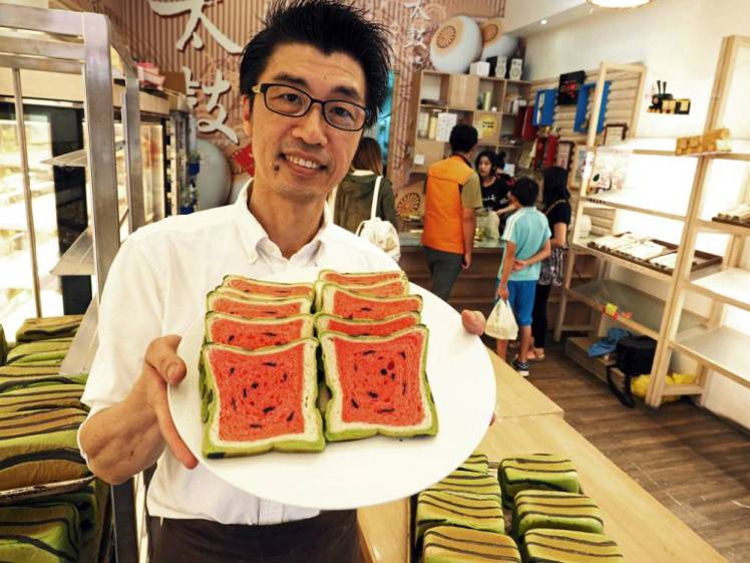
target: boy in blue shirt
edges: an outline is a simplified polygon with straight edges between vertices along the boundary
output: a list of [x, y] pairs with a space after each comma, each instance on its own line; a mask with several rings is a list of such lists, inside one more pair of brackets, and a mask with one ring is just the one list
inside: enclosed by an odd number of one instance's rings
[[[498, 275], [497, 298], [508, 300], [514, 313], [520, 334], [520, 350], [519, 357], [513, 361], [513, 368], [522, 376], [529, 376], [527, 357], [532, 337], [531, 329], [533, 308], [536, 285], [540, 274], [541, 262], [550, 255], [551, 249], [550, 240], [551, 234], [546, 216], [537, 210], [535, 205], [539, 192], [539, 184], [528, 178], [521, 178], [510, 189], [510, 201], [518, 209], [508, 218], [502, 238], [505, 243], [505, 249]], [[497, 354], [504, 360], [507, 350], [507, 340], [497, 340]]]

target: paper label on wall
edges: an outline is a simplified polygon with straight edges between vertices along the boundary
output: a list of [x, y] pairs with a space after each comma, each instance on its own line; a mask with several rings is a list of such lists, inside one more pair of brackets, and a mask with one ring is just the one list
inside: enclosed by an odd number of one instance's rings
[[440, 113], [438, 116], [437, 130], [436, 141], [447, 142], [448, 143], [451, 131], [457, 122], [458, 114], [448, 113]]
[[425, 162], [425, 156], [421, 154], [415, 154], [414, 159], [414, 164], [417, 165], [423, 165]]

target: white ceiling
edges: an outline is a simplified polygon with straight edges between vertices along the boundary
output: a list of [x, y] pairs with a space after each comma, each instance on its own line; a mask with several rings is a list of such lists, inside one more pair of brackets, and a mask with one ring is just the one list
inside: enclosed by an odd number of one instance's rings
[[[563, 25], [588, 16], [596, 10], [585, 0], [506, 0], [504, 23], [504, 32], [516, 36], [525, 36]], [[540, 23], [543, 18], [549, 22], [545, 26]]]

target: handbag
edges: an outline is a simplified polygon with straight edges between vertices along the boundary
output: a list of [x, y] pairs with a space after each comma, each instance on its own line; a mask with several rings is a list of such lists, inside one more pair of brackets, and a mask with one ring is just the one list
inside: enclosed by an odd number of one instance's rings
[[495, 305], [486, 323], [485, 330], [485, 335], [501, 340], [515, 340], [518, 333], [518, 327], [512, 310], [508, 302], [503, 299], [499, 299]]
[[370, 218], [361, 222], [356, 230], [356, 234], [382, 249], [387, 254], [397, 262], [400, 257], [400, 244], [398, 232], [395, 226], [391, 223], [378, 217], [376, 213], [380, 186], [383, 176], [378, 176], [375, 183]]
[[607, 381], [612, 392], [617, 396], [621, 403], [632, 408], [636, 405], [632, 396], [631, 385], [632, 378], [642, 374], [651, 374], [657, 344], [655, 340], [646, 336], [625, 336], [618, 341], [616, 347], [616, 365], [623, 373], [625, 377], [624, 385], [622, 390], [618, 389], [614, 382], [611, 372], [611, 366], [607, 366]]

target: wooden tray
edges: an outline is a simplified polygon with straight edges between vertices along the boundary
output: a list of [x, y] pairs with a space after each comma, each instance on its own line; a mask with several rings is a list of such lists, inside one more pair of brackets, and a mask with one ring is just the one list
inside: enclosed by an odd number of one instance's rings
[[738, 220], [734, 220], [717, 216], [711, 219], [711, 221], [730, 225], [744, 227], [750, 229], [750, 220], [746, 221]]
[[[679, 250], [679, 245], [656, 239], [650, 239], [650, 241], [665, 247], [665, 250], [660, 254], [647, 260], [639, 259], [622, 252], [615, 250], [610, 250], [596, 245], [593, 241], [589, 242], [587, 246], [599, 251], [645, 267], [658, 272], [666, 272], [671, 273], [674, 269], [659, 266], [648, 261]], [[697, 250], [696, 249], [694, 256], [693, 264], [691, 270], [693, 272], [707, 268], [722, 262], [722, 257]], [[628, 233], [621, 233], [615, 236], [621, 236]]]
[[31, 499], [40, 498], [62, 494], [74, 491], [79, 489], [91, 482], [94, 478], [93, 474], [92, 476], [71, 480], [12, 489], [4, 491], [0, 491], [0, 506], [13, 504]]

